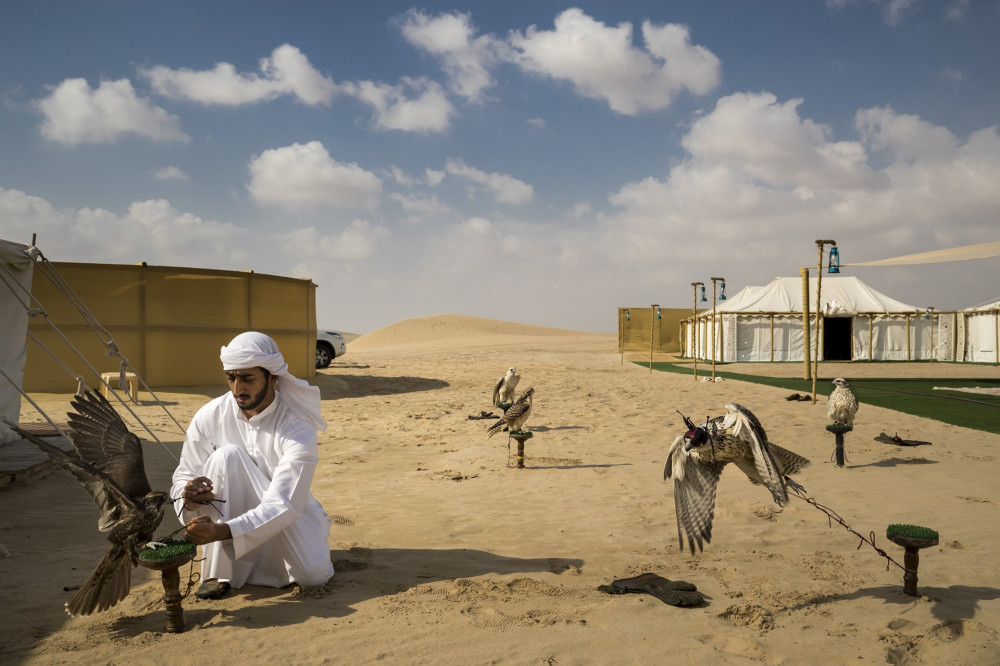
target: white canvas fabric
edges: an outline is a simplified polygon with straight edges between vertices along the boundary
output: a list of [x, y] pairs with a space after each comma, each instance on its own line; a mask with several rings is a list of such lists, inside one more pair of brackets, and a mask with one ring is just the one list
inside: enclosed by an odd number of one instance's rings
[[[3, 324], [3, 336], [0, 342], [0, 366], [16, 387], [0, 375], [0, 415], [16, 423], [20, 415], [21, 396], [18, 390], [23, 384], [26, 355], [26, 337], [29, 317], [26, 308], [26, 293], [30, 293], [34, 263], [27, 253], [27, 246], [0, 239], [0, 260], [4, 279], [0, 284], [0, 320]], [[20, 438], [0, 420], [0, 444], [12, 442]]]

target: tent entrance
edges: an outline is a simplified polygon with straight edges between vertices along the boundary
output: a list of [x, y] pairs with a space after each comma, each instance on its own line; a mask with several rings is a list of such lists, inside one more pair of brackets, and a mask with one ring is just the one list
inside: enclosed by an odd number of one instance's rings
[[823, 361], [852, 361], [852, 317], [824, 317], [823, 328]]

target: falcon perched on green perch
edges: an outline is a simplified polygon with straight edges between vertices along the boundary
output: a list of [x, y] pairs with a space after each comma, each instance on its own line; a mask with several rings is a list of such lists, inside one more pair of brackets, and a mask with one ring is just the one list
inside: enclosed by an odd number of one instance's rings
[[71, 402], [76, 411], [68, 413], [71, 439], [77, 455], [65, 451], [11, 424], [13, 430], [39, 447], [57, 463], [72, 473], [93, 497], [101, 511], [97, 529], [106, 533], [111, 544], [92, 573], [65, 606], [70, 616], [86, 615], [111, 608], [127, 596], [130, 590], [131, 569], [138, 564], [138, 555], [160, 524], [167, 503], [173, 503], [165, 492], [151, 490], [145, 471], [140, 440], [128, 430], [124, 422], [106, 399], [95, 391], [89, 391]]
[[522, 430], [524, 424], [530, 415], [532, 407], [532, 400], [534, 392], [534, 387], [529, 387], [505, 413], [501, 418], [488, 429], [488, 438], [492, 436], [507, 426], [511, 432], [517, 432]]
[[810, 464], [809, 460], [768, 441], [765, 430], [752, 412], [739, 404], [727, 403], [725, 416], [712, 419], [697, 427], [689, 418], [683, 417], [689, 431], [673, 440], [664, 467], [664, 479], [673, 478], [676, 517], [680, 547], [683, 551], [685, 535], [692, 554], [711, 541], [717, 485], [726, 464], [733, 463], [755, 484], [765, 485], [778, 505], [783, 507], [788, 500], [786, 484], [797, 485], [786, 475], [796, 473]]
[[836, 378], [832, 382], [836, 387], [831, 393], [827, 402], [827, 416], [835, 424], [853, 427], [855, 416], [858, 410], [858, 401], [848, 382], [842, 378]]

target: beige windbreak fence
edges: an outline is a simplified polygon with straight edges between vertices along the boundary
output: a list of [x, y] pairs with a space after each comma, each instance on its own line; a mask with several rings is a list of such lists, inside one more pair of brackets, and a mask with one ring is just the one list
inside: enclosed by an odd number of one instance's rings
[[[276, 339], [291, 373], [300, 377], [315, 377], [315, 285], [313, 281], [247, 272], [158, 266], [52, 262], [54, 268], [93, 316], [113, 337], [118, 349], [150, 387], [175, 386], [224, 385], [219, 349], [242, 331], [257, 330]], [[98, 372], [119, 372], [122, 359], [108, 355], [101, 339], [55, 282], [36, 272], [31, 293], [61, 332]], [[78, 388], [72, 375], [43, 348], [28, 340], [23, 390], [69, 392]], [[42, 317], [32, 317], [27, 330], [93, 388], [101, 384], [76, 353]]]
[[618, 349], [620, 353], [631, 351], [637, 352], [676, 353], [680, 351], [680, 329], [682, 319], [691, 315], [691, 309], [667, 308], [655, 308], [647, 306], [644, 307], [618, 307]]

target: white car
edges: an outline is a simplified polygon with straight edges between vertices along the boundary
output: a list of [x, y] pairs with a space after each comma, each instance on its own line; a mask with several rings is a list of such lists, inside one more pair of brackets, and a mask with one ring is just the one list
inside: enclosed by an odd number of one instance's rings
[[316, 355], [316, 368], [324, 368], [328, 367], [334, 358], [341, 356], [346, 352], [346, 344], [344, 339], [340, 333], [333, 331], [329, 331], [317, 330]]

